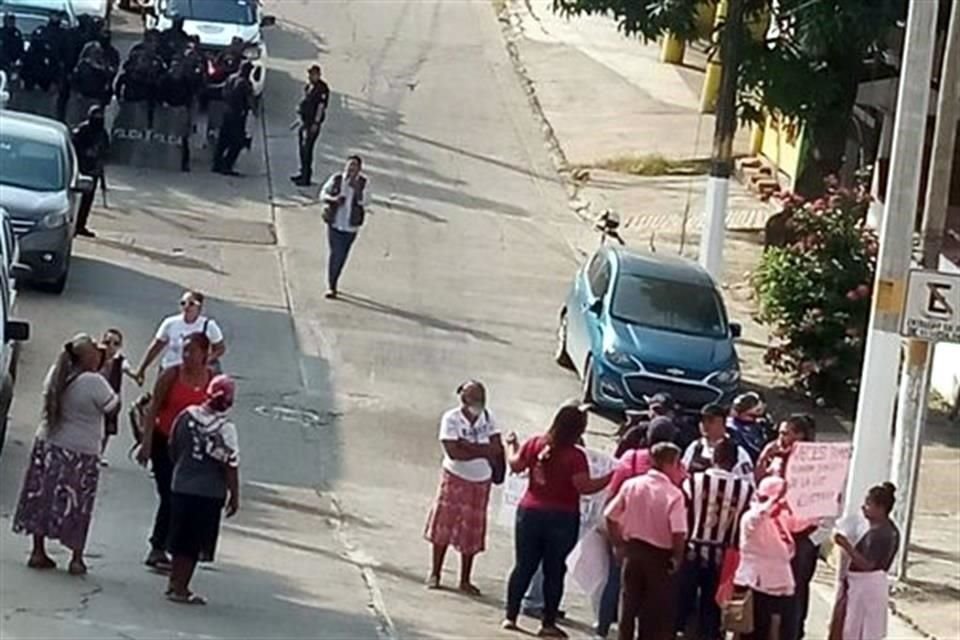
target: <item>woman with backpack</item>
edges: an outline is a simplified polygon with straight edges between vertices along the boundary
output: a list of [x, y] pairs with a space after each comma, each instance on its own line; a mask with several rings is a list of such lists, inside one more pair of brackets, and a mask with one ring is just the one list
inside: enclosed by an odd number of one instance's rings
[[461, 555], [460, 591], [475, 598], [481, 592], [470, 582], [474, 557], [485, 549], [487, 514], [491, 483], [498, 480], [502, 482], [505, 471], [505, 458], [497, 423], [486, 405], [486, 389], [482, 383], [471, 379], [458, 387], [459, 406], [446, 412], [442, 418], [439, 436], [444, 454], [440, 485], [426, 524], [424, 538], [432, 544], [432, 567], [427, 582], [428, 589], [440, 588], [443, 563], [448, 546], [453, 546]]

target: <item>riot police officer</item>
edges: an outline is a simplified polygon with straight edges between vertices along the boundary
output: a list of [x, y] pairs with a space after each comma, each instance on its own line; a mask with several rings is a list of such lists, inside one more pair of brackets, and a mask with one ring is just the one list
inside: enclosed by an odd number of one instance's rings
[[87, 223], [97, 189], [104, 179], [104, 171], [109, 144], [109, 137], [105, 125], [105, 113], [103, 107], [99, 105], [93, 105], [88, 112], [88, 118], [74, 129], [72, 137], [78, 160], [79, 169], [81, 173], [93, 177], [94, 181], [93, 188], [89, 191], [82, 194], [78, 211], [76, 234], [80, 236], [91, 237], [95, 236], [94, 232], [89, 229]]
[[176, 16], [172, 21], [171, 26], [160, 33], [160, 54], [169, 65], [175, 57], [183, 53], [190, 41], [190, 37], [184, 30], [185, 20], [183, 16]]
[[29, 42], [30, 46], [25, 52], [22, 58], [21, 77], [25, 91], [30, 91], [36, 86], [46, 93], [57, 80], [57, 67], [54, 52], [49, 42], [43, 37], [43, 33], [39, 30], [35, 30], [30, 36]]
[[241, 64], [239, 72], [231, 77], [224, 88], [224, 114], [214, 155], [213, 171], [225, 175], [240, 175], [234, 170], [234, 165], [242, 149], [251, 145], [245, 129], [247, 116], [253, 107], [254, 97], [253, 85], [250, 79], [254, 65], [248, 61]]
[[0, 26], [0, 69], [9, 71], [20, 62], [23, 56], [25, 49], [23, 36], [16, 24], [16, 15], [8, 13], [3, 16], [2, 28]]
[[323, 80], [320, 65], [313, 64], [308, 70], [308, 82], [304, 89], [304, 96], [298, 107], [298, 114], [300, 121], [298, 132], [298, 143], [300, 166], [299, 174], [291, 177], [291, 181], [297, 186], [307, 186], [311, 185], [313, 159], [315, 145], [319, 135], [329, 101], [330, 91], [328, 86]]
[[71, 87], [84, 97], [94, 99], [105, 105], [112, 96], [112, 90], [114, 71], [107, 59], [105, 51], [96, 39], [87, 43], [81, 53], [77, 64], [71, 76]]

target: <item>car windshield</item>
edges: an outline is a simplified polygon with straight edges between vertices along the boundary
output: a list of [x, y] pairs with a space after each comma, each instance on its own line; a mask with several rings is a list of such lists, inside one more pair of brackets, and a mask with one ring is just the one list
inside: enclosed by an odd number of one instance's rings
[[164, 11], [165, 16], [171, 19], [176, 16], [181, 16], [187, 19], [204, 22], [214, 22], [247, 25], [252, 25], [256, 23], [256, 0], [169, 0], [166, 5]]
[[727, 333], [727, 324], [719, 297], [713, 288], [702, 285], [633, 275], [625, 275], [617, 281], [611, 308], [612, 315], [623, 322], [661, 330], [715, 338], [725, 337]]
[[0, 132], [0, 184], [35, 191], [62, 191], [65, 187], [64, 165], [61, 149], [54, 145], [19, 139]]

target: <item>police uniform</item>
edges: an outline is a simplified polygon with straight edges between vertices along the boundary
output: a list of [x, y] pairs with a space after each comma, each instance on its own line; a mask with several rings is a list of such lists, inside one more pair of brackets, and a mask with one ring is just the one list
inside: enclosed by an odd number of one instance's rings
[[304, 96], [299, 105], [298, 112], [301, 122], [298, 131], [298, 142], [300, 169], [299, 174], [291, 179], [296, 183], [309, 185], [312, 177], [312, 169], [315, 145], [320, 133], [329, 99], [330, 91], [328, 86], [322, 79], [315, 83], [308, 83], [304, 89]]
[[224, 88], [224, 114], [220, 129], [216, 148], [214, 156], [213, 171], [218, 173], [229, 174], [235, 173], [234, 166], [240, 152], [248, 143], [245, 127], [247, 115], [252, 107], [253, 99], [253, 86], [249, 79], [242, 72], [231, 77], [227, 82]]
[[99, 123], [95, 122], [92, 110], [91, 117], [74, 129], [72, 136], [77, 155], [79, 169], [82, 174], [88, 175], [94, 178], [93, 188], [89, 191], [82, 194], [78, 211], [77, 226], [77, 234], [93, 236], [87, 227], [87, 222], [92, 206], [98, 183], [103, 180], [104, 166], [109, 145], [109, 137], [101, 119]]

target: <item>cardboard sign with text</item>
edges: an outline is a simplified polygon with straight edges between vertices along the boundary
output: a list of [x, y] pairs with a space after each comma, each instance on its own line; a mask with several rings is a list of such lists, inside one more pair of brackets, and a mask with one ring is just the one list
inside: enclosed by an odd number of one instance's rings
[[843, 493], [845, 488], [852, 449], [851, 443], [834, 443], [802, 442], [794, 445], [786, 468], [787, 500], [795, 515], [799, 517], [812, 519], [838, 516], [841, 510]]

